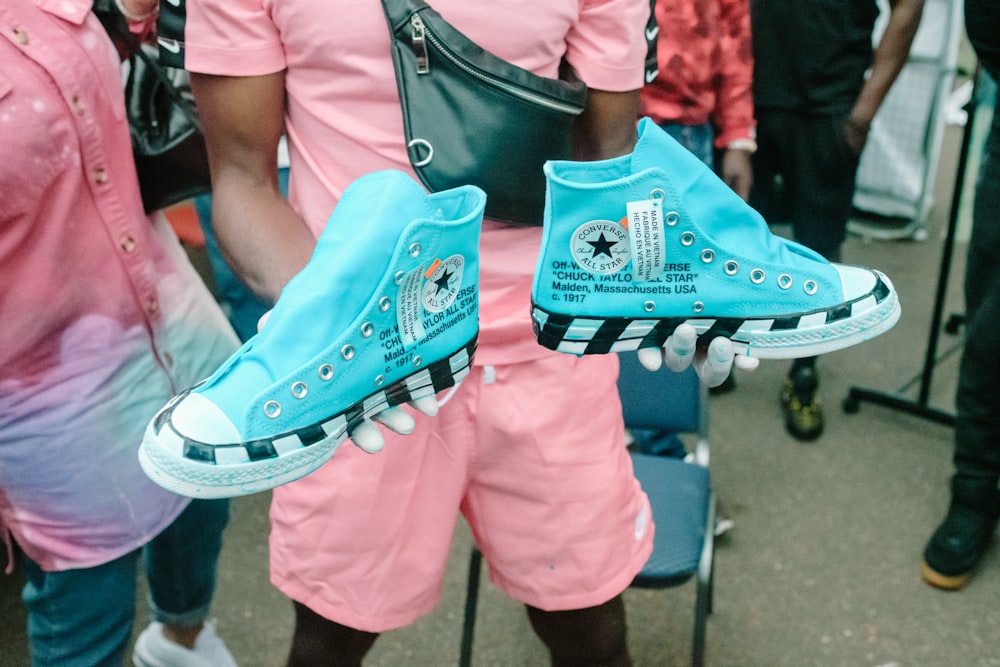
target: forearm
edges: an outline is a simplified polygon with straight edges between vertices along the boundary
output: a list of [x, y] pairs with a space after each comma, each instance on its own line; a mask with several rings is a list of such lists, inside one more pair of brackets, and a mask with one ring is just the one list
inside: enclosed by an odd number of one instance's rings
[[861, 128], [866, 128], [871, 122], [903, 67], [905, 66], [914, 37], [919, 26], [923, 8], [923, 0], [896, 0], [892, 4], [890, 17], [885, 31], [874, 54], [871, 72], [851, 112], [851, 122]]
[[586, 161], [605, 159], [625, 155], [633, 150], [637, 139], [636, 124], [639, 106], [639, 90], [624, 92], [610, 92], [591, 89], [588, 94], [587, 107], [574, 124], [573, 133], [574, 159]]
[[263, 299], [274, 303], [289, 280], [306, 265], [315, 245], [315, 239], [303, 220], [291, 207], [276, 186], [249, 183], [236, 173], [228, 177], [221, 175], [213, 193], [212, 219], [221, 252], [232, 269], [248, 288]]
[[278, 186], [277, 148], [284, 128], [284, 72], [251, 77], [228, 77], [192, 74], [192, 86], [202, 119], [212, 174], [213, 194], [213, 222], [223, 256], [243, 282], [254, 292], [266, 300], [275, 301], [286, 283], [307, 263], [316, 242], [306, 223], [288, 204]]
[[729, 0], [720, 4], [721, 9], [720, 20], [722, 34], [719, 45], [719, 68], [717, 74], [716, 100], [711, 119], [716, 133], [714, 145], [721, 150], [734, 140], [748, 140], [755, 136], [755, 124], [752, 87], [753, 77], [753, 61], [751, 39], [751, 29], [748, 3], [743, 0]]

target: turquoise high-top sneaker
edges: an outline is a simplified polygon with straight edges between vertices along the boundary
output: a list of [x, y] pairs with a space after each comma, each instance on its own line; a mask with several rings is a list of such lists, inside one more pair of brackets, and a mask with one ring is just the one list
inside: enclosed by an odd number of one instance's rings
[[542, 245], [532, 290], [532, 315], [537, 341], [547, 348], [573, 354], [600, 354], [662, 345], [679, 323], [690, 323], [697, 331], [702, 345], [721, 335], [732, 339], [740, 353], [759, 358], [801, 358], [858, 344], [890, 329], [901, 315], [897, 294], [885, 274], [864, 268], [832, 264], [810, 249], [772, 234], [763, 218], [702, 163], [647, 117], [639, 121], [639, 138], [631, 155], [595, 162], [551, 161], [544, 166], [547, 188]]
[[172, 399], [149, 423], [138, 455], [146, 473], [161, 486], [185, 496], [208, 498], [238, 496], [272, 488], [308, 474], [329, 460], [355, 424], [382, 409], [436, 393], [467, 376], [478, 336], [479, 239], [486, 194], [472, 185], [428, 195], [412, 178], [400, 171], [381, 171], [359, 178], [345, 191], [322, 234], [307, 266], [286, 285], [265, 326], [210, 377]]

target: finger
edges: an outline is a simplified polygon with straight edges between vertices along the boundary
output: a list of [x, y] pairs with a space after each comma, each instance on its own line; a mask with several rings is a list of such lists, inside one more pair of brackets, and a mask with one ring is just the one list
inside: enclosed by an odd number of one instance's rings
[[415, 399], [409, 402], [409, 405], [423, 414], [432, 417], [438, 413], [439, 405], [435, 395], [428, 396]]
[[258, 321], [257, 325], [257, 329], [258, 333], [262, 331], [266, 325], [272, 311], [270, 309], [265, 312], [261, 316]]
[[663, 345], [663, 360], [669, 369], [675, 372], [681, 372], [691, 365], [696, 347], [697, 339], [696, 330], [690, 325], [681, 323]]
[[734, 363], [732, 342], [726, 337], [716, 337], [709, 345], [704, 355], [698, 355], [694, 361], [695, 370], [701, 379], [709, 388], [721, 385], [730, 374]]
[[649, 371], [657, 371], [660, 367], [662, 363], [663, 354], [661, 349], [657, 347], [642, 348], [637, 350], [638, 359], [641, 365]]
[[375, 425], [370, 421], [366, 419], [349, 432], [349, 436], [352, 442], [366, 453], [373, 454], [380, 452], [383, 448], [385, 443], [383, 435]]
[[382, 424], [392, 431], [404, 435], [412, 433], [416, 426], [413, 418], [410, 414], [400, 407], [390, 407], [376, 414], [372, 417], [372, 421], [377, 422]]
[[740, 369], [740, 370], [751, 371], [755, 370], [759, 365], [760, 361], [759, 359], [745, 354], [739, 354], [734, 357], [734, 366]]

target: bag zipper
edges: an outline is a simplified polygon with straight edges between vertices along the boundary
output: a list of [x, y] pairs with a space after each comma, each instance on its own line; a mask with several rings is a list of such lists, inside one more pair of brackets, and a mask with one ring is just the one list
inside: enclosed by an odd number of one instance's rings
[[454, 54], [425, 24], [419, 14], [415, 13], [409, 18], [412, 33], [411, 46], [416, 59], [418, 74], [430, 74], [430, 66], [427, 42], [429, 42], [439, 50], [448, 61], [468, 74], [491, 86], [519, 98], [553, 110], [574, 115], [580, 114], [584, 109], [580, 106], [559, 102], [527, 90], [474, 68]]

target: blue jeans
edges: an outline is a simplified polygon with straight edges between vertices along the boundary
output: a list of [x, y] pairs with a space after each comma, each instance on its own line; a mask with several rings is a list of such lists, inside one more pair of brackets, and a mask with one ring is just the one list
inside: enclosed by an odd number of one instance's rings
[[770, 223], [791, 223], [794, 240], [814, 250], [832, 262], [839, 262], [852, 209], [859, 158], [848, 144], [843, 131], [847, 116], [810, 114], [775, 108], [757, 108], [756, 113], [759, 150], [752, 156], [753, 180], [749, 203]]
[[221, 535], [229, 519], [229, 500], [193, 500], [173, 523], [141, 549], [105, 564], [86, 569], [46, 572], [21, 552], [19, 557], [27, 578], [21, 595], [28, 614], [27, 628], [33, 667], [122, 667], [134, 624], [138, 558], [142, 556], [150, 593], [149, 602], [153, 618], [166, 624], [185, 626], [197, 625], [207, 618], [215, 586], [216, 566], [222, 543]]

